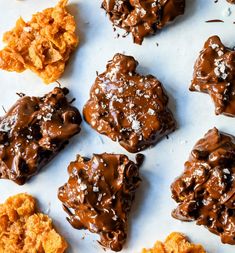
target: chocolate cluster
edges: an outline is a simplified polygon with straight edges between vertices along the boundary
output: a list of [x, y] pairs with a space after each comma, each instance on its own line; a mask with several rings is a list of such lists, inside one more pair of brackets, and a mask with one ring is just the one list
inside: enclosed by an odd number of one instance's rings
[[85, 158], [78, 156], [76, 161], [70, 163], [68, 168], [69, 178], [68, 182], [59, 189], [58, 197], [62, 202], [64, 208], [68, 215], [68, 220], [74, 228], [81, 229], [87, 229], [94, 233], [100, 234], [100, 244], [115, 251], [120, 251], [122, 248], [127, 236], [127, 225], [128, 217], [135, 194], [136, 190], [140, 184], [139, 169], [140, 163], [135, 163], [129, 160], [127, 156], [123, 155], [111, 154], [104, 153], [95, 155], [90, 159]]
[[9, 111], [4, 116], [0, 118], [0, 178], [10, 179], [19, 184], [23, 184], [41, 168], [47, 164], [68, 142], [71, 137], [80, 132], [81, 117], [79, 111], [69, 103], [66, 97], [69, 91], [65, 88], [55, 88], [53, 91], [42, 97], [30, 97], [21, 94], [21, 97]]
[[197, 61], [196, 62], [194, 68], [194, 73], [192, 82], [190, 88], [191, 91], [197, 91], [205, 93], [208, 93], [211, 97], [215, 105], [215, 110], [216, 114], [223, 114], [228, 116], [235, 117], [235, 51], [224, 46], [218, 36], [211, 36], [206, 42], [202, 51], [201, 51]]
[[173, 217], [183, 221], [196, 221], [198, 225], [205, 225], [211, 232], [220, 236], [223, 243], [235, 244], [235, 137], [219, 131], [218, 129], [214, 128], [207, 133], [194, 147], [188, 160], [185, 164], [185, 172], [171, 185], [172, 196], [178, 204], [178, 207], [172, 213]]
[[155, 144], [164, 136], [168, 134], [174, 130], [176, 126], [175, 121], [171, 112], [167, 107], [168, 102], [168, 98], [160, 82], [152, 75], [143, 76], [135, 72], [138, 63], [133, 57], [120, 54], [116, 54], [108, 64], [105, 72], [97, 76], [95, 82], [90, 91], [90, 98], [84, 107], [83, 111], [85, 120], [97, 131], [108, 136], [114, 141], [118, 141], [124, 148], [130, 152], [138, 152]]
[[138, 44], [142, 44], [143, 39], [147, 36], [156, 33], [156, 31], [161, 29], [170, 22], [174, 20], [178, 16], [184, 14], [185, 4], [185, 0], [122, 0], [103, 0], [102, 7], [107, 13], [112, 23], [116, 26], [125, 29], [128, 33], [132, 33], [134, 42]]

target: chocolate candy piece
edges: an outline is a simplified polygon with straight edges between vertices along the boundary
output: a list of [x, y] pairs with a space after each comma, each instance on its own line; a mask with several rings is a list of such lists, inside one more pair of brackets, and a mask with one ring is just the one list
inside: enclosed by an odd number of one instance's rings
[[0, 178], [4, 178], [12, 180], [20, 185], [23, 184], [41, 168], [49, 162], [68, 142], [69, 138], [80, 132], [81, 117], [79, 111], [68, 102], [66, 96], [69, 91], [65, 88], [54, 88], [54, 90], [43, 97], [34, 97], [24, 96], [20, 98], [12, 108], [8, 111], [4, 117], [0, 118]]
[[136, 190], [140, 183], [139, 172], [139, 165], [129, 160], [127, 156], [123, 155], [109, 154], [105, 153], [98, 155], [93, 155], [92, 159], [83, 158], [79, 155], [76, 161], [70, 163], [68, 168], [69, 178], [68, 182], [59, 189], [58, 196], [69, 216], [68, 220], [74, 228], [81, 229], [89, 229], [91, 232], [100, 234], [100, 244], [115, 251], [120, 251], [122, 248], [127, 236], [127, 221]]
[[128, 33], [131, 32], [133, 36], [134, 42], [138, 44], [142, 44], [143, 39], [148, 35], [156, 33], [156, 31], [163, 28], [167, 24], [172, 21], [178, 16], [184, 14], [185, 4], [185, 0], [120, 0], [103, 0], [102, 8], [105, 9], [112, 23], [116, 26], [125, 29]]
[[220, 236], [223, 243], [235, 244], [235, 137], [225, 133], [220, 132], [215, 128], [207, 133], [203, 139], [199, 140], [194, 147], [188, 160], [185, 164], [185, 172], [171, 185], [172, 196], [179, 204], [172, 214], [175, 218], [185, 221], [191, 221], [196, 220], [198, 225], [204, 225], [212, 232]]
[[235, 52], [231, 49], [225, 47], [218, 36], [211, 36], [206, 42], [203, 49], [200, 54], [194, 68], [194, 74], [192, 82], [190, 88], [191, 91], [197, 91], [201, 92], [208, 93], [214, 101], [216, 114], [222, 114], [234, 117], [235, 115]]
[[235, 0], [226, 0], [230, 3], [235, 4]]
[[162, 137], [175, 129], [175, 122], [172, 113], [167, 109], [168, 98], [164, 91], [160, 82], [154, 77], [150, 75], [142, 76], [135, 72], [138, 63], [133, 57], [120, 54], [116, 54], [113, 59], [108, 63], [106, 72], [98, 75], [94, 84], [91, 89], [89, 101], [86, 104], [83, 111], [85, 119], [90, 125], [100, 133], [108, 136], [114, 141], [118, 141], [122, 146], [130, 152], [138, 152], [156, 143]]

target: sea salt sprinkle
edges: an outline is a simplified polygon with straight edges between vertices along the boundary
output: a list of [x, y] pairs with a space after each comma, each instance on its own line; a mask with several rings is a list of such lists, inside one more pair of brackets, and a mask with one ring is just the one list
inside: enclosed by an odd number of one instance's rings
[[214, 70], [214, 72], [216, 76], [221, 78], [225, 80], [227, 77], [228, 76], [226, 72], [226, 66], [224, 61], [220, 59], [218, 61], [216, 58], [215, 62], [215, 66], [216, 66]]
[[131, 127], [137, 134], [141, 129], [141, 125], [139, 121], [137, 120], [137, 116], [133, 114], [132, 114], [127, 117], [128, 121], [131, 123]]
[[153, 109], [149, 108], [148, 110], [148, 114], [151, 115], [155, 115], [155, 111]]

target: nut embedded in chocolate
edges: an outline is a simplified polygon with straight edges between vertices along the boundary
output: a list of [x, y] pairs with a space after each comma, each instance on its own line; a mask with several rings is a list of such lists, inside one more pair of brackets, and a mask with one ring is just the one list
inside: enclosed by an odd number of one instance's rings
[[96, 131], [109, 137], [114, 141], [118, 141], [124, 148], [130, 152], [138, 152], [156, 143], [161, 138], [171, 132], [175, 129], [175, 122], [172, 114], [167, 107], [168, 102], [168, 98], [164, 91], [160, 82], [154, 77], [150, 75], [142, 76], [135, 72], [138, 64], [133, 57], [120, 54], [116, 54], [113, 59], [108, 64], [105, 72], [97, 76], [96, 80], [91, 89], [89, 101], [86, 104], [83, 111], [85, 119]]
[[220, 236], [223, 243], [235, 244], [235, 136], [220, 132], [215, 128], [207, 133], [202, 139], [197, 142], [192, 151], [188, 161], [185, 164], [185, 172], [171, 185], [172, 196], [179, 205], [172, 213], [173, 217], [185, 221], [191, 221], [196, 220], [197, 224], [206, 226], [210, 231]]
[[102, 7], [107, 13], [112, 23], [116, 26], [124, 29], [128, 32], [132, 33], [134, 42], [138, 44], [142, 44], [143, 38], [149, 35], [156, 33], [157, 30], [161, 29], [170, 22], [174, 20], [178, 16], [184, 14], [185, 4], [185, 0], [135, 0], [103, 0]]
[[78, 110], [68, 102], [66, 96], [69, 91], [65, 88], [54, 88], [54, 90], [42, 97], [33, 97], [25, 96], [21, 97], [9, 111], [4, 116], [0, 118], [0, 178], [4, 178], [12, 180], [19, 184], [23, 184], [41, 168], [49, 162], [68, 142], [71, 137], [80, 132], [81, 116]]
[[190, 88], [191, 91], [197, 91], [205, 93], [208, 93], [211, 97], [215, 105], [215, 110], [216, 114], [223, 114], [228, 116], [235, 117], [235, 51], [224, 46], [218, 36], [211, 36], [206, 42], [203, 49], [200, 53], [199, 57], [194, 67], [194, 73], [192, 82]]
[[139, 172], [139, 165], [129, 160], [127, 156], [123, 155], [110, 154], [104, 153], [105, 154], [95, 155], [90, 159], [85, 158], [78, 156], [76, 161], [70, 163], [68, 168], [69, 178], [68, 182], [59, 189], [58, 196], [62, 202], [65, 210], [69, 216], [68, 220], [74, 228], [81, 229], [89, 229], [91, 232], [100, 234], [100, 244], [115, 251], [120, 251], [122, 248], [127, 236], [127, 223], [128, 217], [135, 194], [136, 190], [140, 183]]

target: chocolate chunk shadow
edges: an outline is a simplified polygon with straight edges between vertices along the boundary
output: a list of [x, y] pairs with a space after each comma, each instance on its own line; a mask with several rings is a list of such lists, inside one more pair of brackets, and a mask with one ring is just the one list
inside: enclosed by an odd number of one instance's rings
[[165, 88], [165, 91], [169, 99], [168, 102], [168, 107], [174, 116], [176, 124], [176, 127], [174, 131], [175, 131], [180, 127], [177, 119], [178, 119], [179, 112], [176, 101], [175, 97], [173, 95], [172, 96], [173, 92], [172, 90], [172, 94], [169, 88], [167, 91]]
[[146, 208], [147, 196], [150, 195], [150, 183], [148, 177], [145, 176], [144, 173], [141, 168], [140, 176], [142, 181], [136, 193], [134, 202], [133, 203], [129, 218], [128, 223], [128, 233], [127, 238], [129, 238], [126, 243], [123, 249], [125, 249], [129, 248], [130, 242], [130, 238], [135, 238], [135, 237], [131, 235], [134, 233], [134, 228], [133, 226], [135, 222], [141, 215], [142, 214], [146, 215], [147, 208], [146, 210]]

